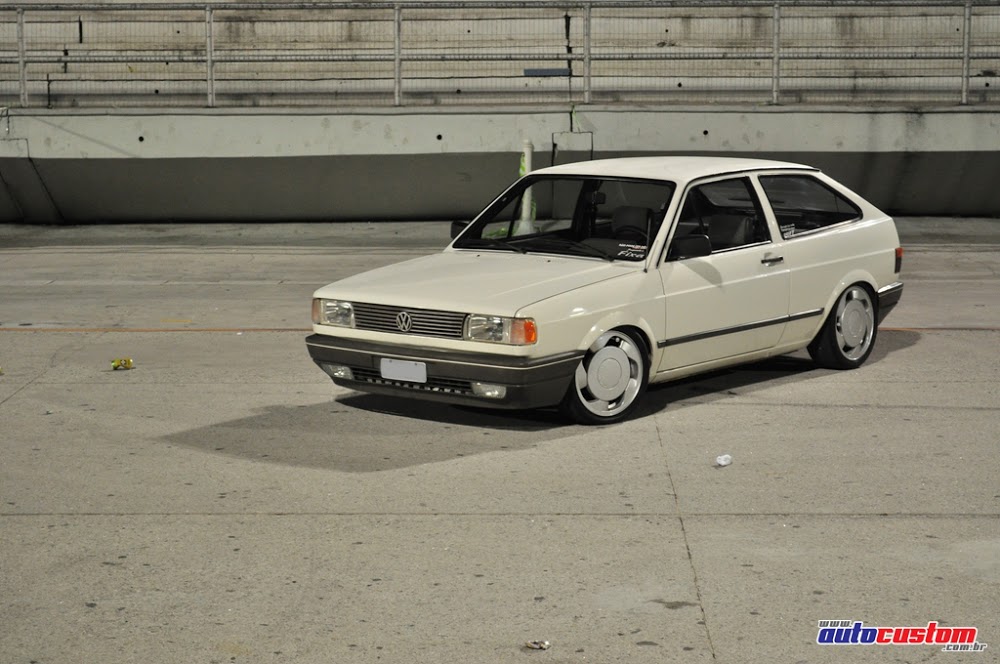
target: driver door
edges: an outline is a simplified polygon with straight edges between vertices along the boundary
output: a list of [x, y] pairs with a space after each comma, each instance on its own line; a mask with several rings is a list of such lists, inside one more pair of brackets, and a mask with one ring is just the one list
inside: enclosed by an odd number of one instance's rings
[[658, 371], [678, 369], [767, 349], [776, 345], [784, 329], [789, 307], [790, 275], [782, 256], [781, 240], [774, 242], [755, 185], [749, 177], [731, 177], [689, 187], [671, 241], [686, 234], [707, 234], [712, 246], [711, 255], [680, 259], [673, 259], [669, 249], [666, 260], [658, 268], [664, 292], [666, 332], [659, 345], [663, 350]]

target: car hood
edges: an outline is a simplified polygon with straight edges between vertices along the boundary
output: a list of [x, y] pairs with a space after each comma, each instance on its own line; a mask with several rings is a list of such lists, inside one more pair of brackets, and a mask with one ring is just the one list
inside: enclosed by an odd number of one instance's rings
[[641, 268], [641, 264], [597, 260], [539, 254], [521, 254], [480, 251], [446, 251], [439, 254], [419, 258], [362, 273], [331, 284], [316, 291], [316, 297], [420, 308], [511, 316], [530, 304], [591, 284], [631, 273]]

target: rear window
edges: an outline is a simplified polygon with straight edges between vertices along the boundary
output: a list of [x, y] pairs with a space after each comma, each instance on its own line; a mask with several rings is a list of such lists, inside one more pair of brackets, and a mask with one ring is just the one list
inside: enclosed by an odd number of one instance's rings
[[861, 211], [855, 204], [814, 177], [806, 175], [774, 175], [772, 176], [760, 176], [759, 180], [774, 212], [783, 238], [787, 239], [803, 233], [814, 231], [829, 226], [861, 218]]

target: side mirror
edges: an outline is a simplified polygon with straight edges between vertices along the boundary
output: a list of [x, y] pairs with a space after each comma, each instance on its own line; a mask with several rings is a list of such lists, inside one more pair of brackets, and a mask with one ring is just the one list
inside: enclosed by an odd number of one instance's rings
[[452, 221], [450, 229], [450, 233], [451, 239], [457, 238], [465, 229], [469, 224], [471, 222], [465, 221]]
[[674, 239], [667, 257], [672, 260], [679, 260], [710, 255], [712, 251], [712, 247], [711, 242], [707, 235], [697, 234], [693, 234]]

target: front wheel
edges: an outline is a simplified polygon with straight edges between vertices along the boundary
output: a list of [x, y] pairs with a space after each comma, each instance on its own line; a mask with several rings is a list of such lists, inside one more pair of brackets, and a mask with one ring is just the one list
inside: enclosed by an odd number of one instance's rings
[[822, 328], [808, 348], [810, 355], [819, 366], [832, 369], [853, 369], [862, 365], [868, 358], [873, 348], [877, 334], [877, 315], [875, 302], [870, 290], [862, 284], [854, 284], [846, 289], [840, 296]]
[[621, 421], [632, 412], [646, 388], [648, 380], [649, 363], [645, 345], [634, 333], [623, 330], [612, 330], [601, 335], [591, 346], [577, 367], [573, 380], [568, 389], [562, 404], [563, 412], [577, 422], [584, 424], [608, 424]]

